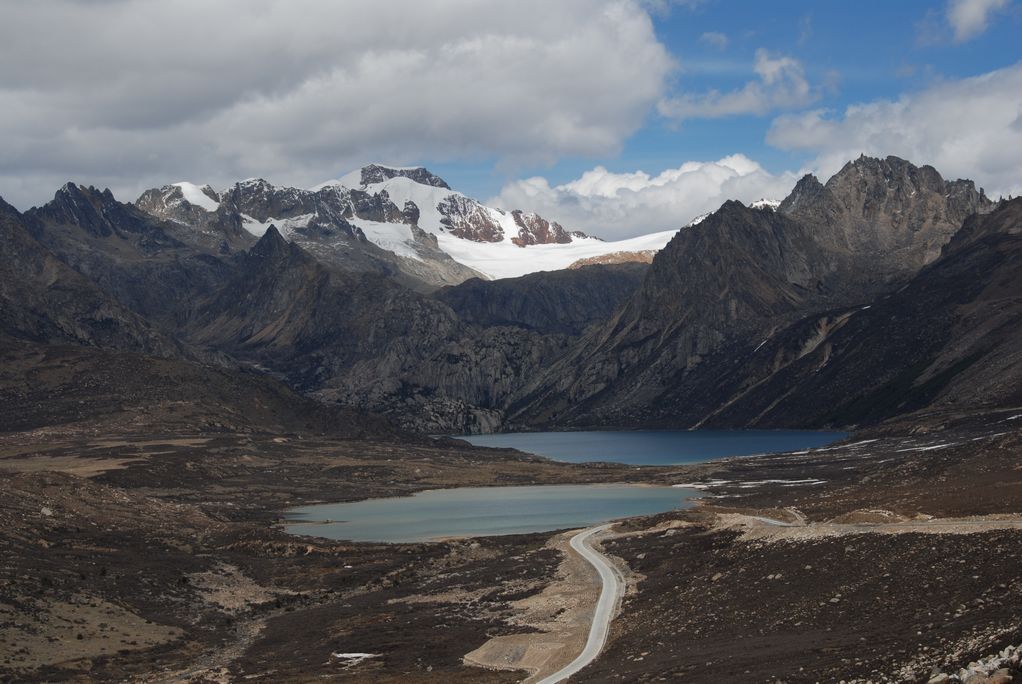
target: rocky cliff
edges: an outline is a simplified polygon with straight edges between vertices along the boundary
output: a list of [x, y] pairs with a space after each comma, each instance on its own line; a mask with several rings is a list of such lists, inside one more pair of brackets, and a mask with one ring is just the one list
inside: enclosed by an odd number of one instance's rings
[[[750, 209], [732, 201], [698, 224], [684, 229], [654, 259], [644, 283], [611, 320], [579, 341], [569, 353], [514, 398], [512, 419], [535, 425], [699, 425], [734, 402], [734, 389], [722, 385], [720, 378], [733, 373], [735, 388], [756, 382], [758, 372], [733, 370], [777, 332], [818, 314], [805, 336], [812, 338], [837, 323], [826, 313], [864, 305], [903, 286], [923, 265], [933, 261], [969, 214], [989, 212], [993, 205], [970, 181], [945, 182], [935, 171], [891, 157], [885, 160], [862, 158], [847, 165], [824, 185], [811, 176], [803, 178], [775, 212]], [[787, 423], [797, 425], [800, 419], [792, 413]]]

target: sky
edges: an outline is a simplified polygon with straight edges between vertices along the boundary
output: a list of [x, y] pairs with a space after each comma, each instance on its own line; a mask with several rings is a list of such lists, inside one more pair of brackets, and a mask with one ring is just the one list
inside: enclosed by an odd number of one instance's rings
[[66, 180], [110, 188], [123, 201], [132, 201], [145, 189], [183, 180], [225, 187], [242, 178], [263, 177], [278, 185], [311, 186], [371, 162], [426, 166], [466, 194], [505, 208], [521, 208], [604, 238], [621, 238], [678, 227], [729, 199], [782, 198], [805, 172], [826, 178], [859, 154], [900, 157], [935, 166], [946, 178], [970, 177], [994, 196], [1022, 193], [1022, 0], [923, 0], [841, 2], [709, 0], [400, 0], [369, 2], [317, 0], [60, 0], [0, 0], [0, 196], [21, 209], [46, 202]]

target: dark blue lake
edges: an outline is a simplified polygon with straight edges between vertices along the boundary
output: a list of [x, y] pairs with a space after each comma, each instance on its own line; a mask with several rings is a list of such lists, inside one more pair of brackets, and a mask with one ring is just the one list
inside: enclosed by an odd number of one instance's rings
[[649, 431], [538, 432], [458, 436], [477, 446], [514, 448], [555, 460], [576, 463], [598, 461], [606, 461], [636, 465], [667, 465], [691, 463], [732, 456], [740, 456], [803, 450], [827, 445], [845, 438], [847, 433], [785, 430], [673, 430]]

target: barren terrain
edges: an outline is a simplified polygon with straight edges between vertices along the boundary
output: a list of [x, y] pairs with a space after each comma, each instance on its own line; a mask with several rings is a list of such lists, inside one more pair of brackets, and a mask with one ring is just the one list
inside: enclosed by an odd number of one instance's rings
[[700, 486], [706, 494], [698, 508], [620, 522], [602, 546], [630, 576], [629, 590], [602, 656], [578, 676], [579, 681], [928, 681], [937, 671], [952, 673], [990, 655], [1010, 665], [1013, 653], [1002, 649], [1022, 643], [1022, 571], [1015, 561], [1022, 553], [1022, 421], [1011, 412], [916, 421], [915, 435], [895, 427], [854, 436], [847, 443], [804, 453], [731, 459], [679, 468], [562, 465], [507, 450], [483, 450], [452, 442], [359, 442], [309, 436], [225, 433], [91, 436], [88, 430], [10, 432], [0, 440], [2, 591], [0, 598], [0, 670], [5, 680], [150, 681], [520, 681], [569, 661], [581, 647], [597, 589], [594, 573], [565, 551], [563, 535], [537, 534], [416, 544], [353, 544], [286, 535], [279, 526], [281, 512], [292, 505], [390, 495], [445, 486], [558, 482], [639, 481]]

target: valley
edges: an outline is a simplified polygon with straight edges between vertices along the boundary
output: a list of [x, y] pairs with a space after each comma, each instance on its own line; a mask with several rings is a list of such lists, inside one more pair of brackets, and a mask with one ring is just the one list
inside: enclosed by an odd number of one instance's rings
[[810, 0], [516, 0], [341, 2], [326, 0], [0, 0], [0, 684], [1022, 684], [1022, 124], [1022, 0], [823, 3]]
[[[5, 559], [0, 600], [0, 676], [6, 681], [544, 681], [584, 654], [570, 681], [984, 681], [1018, 675], [1022, 627], [1018, 620], [1022, 420], [1020, 199], [991, 201], [975, 185], [902, 160], [860, 157], [823, 183], [809, 175], [781, 202], [729, 203], [676, 231], [650, 256], [569, 268], [576, 260], [634, 251], [608, 242], [597, 253], [570, 250], [598, 242], [541, 218], [472, 202], [425, 169], [374, 165], [310, 191], [245, 180], [224, 191], [182, 183], [154, 189], [129, 205], [98, 189], [67, 183], [47, 205], [22, 211], [0, 203], [0, 551]], [[462, 537], [459, 530], [354, 542], [316, 522], [290, 530], [289, 510], [452, 489], [494, 507], [509, 487], [572, 485], [655, 486], [701, 494], [695, 505], [626, 511], [525, 529], [509, 523], [508, 534]], [[746, 449], [692, 454], [615, 444], [622, 435], [686, 435], [690, 428], [748, 430]], [[437, 435], [542, 438], [541, 428], [578, 440], [577, 454], [562, 461]], [[488, 280], [487, 259], [504, 261], [509, 249], [535, 272]], [[777, 429], [829, 430], [818, 442], [782, 444]], [[415, 240], [391, 245], [397, 226]]]
[[[462, 659], [491, 640], [515, 639], [534, 666], [553, 653], [542, 635], [589, 628], [575, 616], [597, 595], [557, 584], [568, 570], [549, 534], [515, 535], [412, 544], [355, 543], [289, 535], [279, 525], [284, 509], [298, 504], [389, 496], [437, 487], [576, 482], [629, 482], [694, 486], [709, 496], [692, 509], [630, 519], [607, 530], [600, 546], [624, 571], [628, 586], [605, 651], [584, 673], [588, 681], [651, 677], [703, 677], [742, 670], [752, 682], [769, 675], [806, 682], [852, 670], [873, 681], [903, 681], [900, 672], [927, 679], [932, 668], [950, 672], [1022, 642], [1014, 606], [1022, 582], [1012, 558], [1018, 553], [1019, 433], [1015, 412], [968, 416], [913, 436], [881, 431], [803, 453], [741, 458], [671, 467], [562, 464], [517, 453], [466, 446], [248, 434], [103, 437], [42, 431], [26, 449], [25, 433], [4, 439], [0, 461], [4, 491], [5, 604], [20, 607], [4, 629], [5, 671], [12, 677], [117, 679], [135, 681], [303, 680], [321, 676], [354, 681], [520, 681], [521, 672], [479, 669]], [[374, 653], [365, 659], [346, 659], [333, 653]]]

